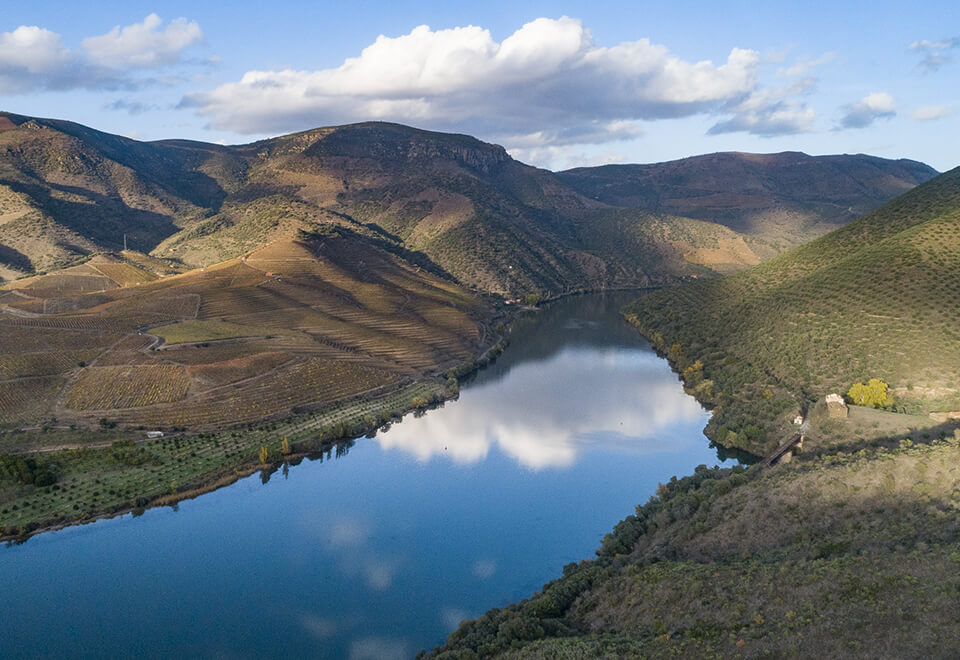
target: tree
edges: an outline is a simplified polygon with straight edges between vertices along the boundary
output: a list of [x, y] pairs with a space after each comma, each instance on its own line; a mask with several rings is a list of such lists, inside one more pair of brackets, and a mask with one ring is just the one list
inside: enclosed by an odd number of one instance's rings
[[700, 360], [696, 360], [693, 364], [687, 367], [683, 371], [683, 381], [690, 387], [695, 387], [703, 380], [703, 365]]
[[281, 444], [281, 453], [284, 455], [288, 455], [292, 452], [288, 438], [284, 437]]
[[876, 378], [871, 378], [866, 384], [860, 383], [855, 383], [849, 390], [847, 394], [848, 399], [854, 404], [864, 406], [870, 406], [876, 408], [887, 406], [893, 404], [893, 397], [888, 392], [888, 384]]
[[534, 306], [538, 305], [540, 301], [540, 295], [537, 293], [530, 293], [525, 296], [524, 300], [527, 305]]
[[267, 463], [269, 456], [269, 449], [265, 446], [261, 446], [259, 453], [259, 459], [261, 464]]

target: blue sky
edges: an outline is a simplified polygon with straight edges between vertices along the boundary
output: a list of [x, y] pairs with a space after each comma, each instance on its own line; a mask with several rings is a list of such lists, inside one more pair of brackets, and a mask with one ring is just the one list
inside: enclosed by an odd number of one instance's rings
[[960, 14], [957, 2], [928, 2], [915, 10], [900, 2], [484, 2], [307, 3], [308, 2], [124, 2], [15, 4], [4, 8], [0, 22], [0, 108], [22, 114], [64, 118], [140, 139], [179, 137], [233, 143], [319, 126], [374, 119], [397, 121], [425, 128], [469, 133], [502, 144], [521, 160], [554, 169], [607, 162], [652, 162], [717, 151], [855, 153], [922, 160], [943, 171], [958, 165], [955, 136], [960, 134]]

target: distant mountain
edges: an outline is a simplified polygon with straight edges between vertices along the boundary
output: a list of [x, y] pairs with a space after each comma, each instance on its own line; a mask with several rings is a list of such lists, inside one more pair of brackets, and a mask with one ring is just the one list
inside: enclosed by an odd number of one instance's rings
[[[179, 140], [145, 143], [107, 134], [69, 122], [0, 114], [0, 277], [7, 279], [64, 266], [90, 253], [122, 249], [125, 233], [129, 248], [191, 266], [208, 265], [248, 253], [262, 245], [321, 225], [338, 224], [404, 252], [405, 256], [472, 287], [491, 292], [555, 294], [576, 289], [658, 285], [742, 269], [776, 253], [786, 243], [771, 240], [771, 232], [744, 233], [710, 219], [681, 217], [674, 211], [650, 210], [629, 200], [600, 199], [572, 184], [578, 177], [534, 168], [512, 159], [503, 148], [466, 136], [424, 131], [394, 124], [368, 123], [312, 130], [244, 145], [229, 147]], [[867, 204], [852, 196], [834, 195], [837, 204]], [[890, 161], [874, 159], [881, 171]], [[831, 177], [825, 172], [822, 185], [829, 188]]]
[[838, 230], [744, 272], [712, 282], [700, 282], [654, 293], [637, 300], [630, 308], [631, 319], [683, 367], [700, 360], [703, 374], [692, 374], [696, 382], [711, 380], [711, 387], [700, 392], [701, 398], [718, 406], [707, 430], [723, 443], [726, 428], [736, 432], [742, 444], [744, 426], [757, 422], [770, 432], [765, 439], [747, 442], [751, 451], [763, 454], [784, 437], [796, 410], [832, 392], [846, 393], [852, 384], [876, 377], [890, 384], [897, 409], [919, 413], [960, 410], [960, 226], [960, 171], [960, 167], [941, 175]]
[[796, 151], [773, 154], [717, 153], [654, 164], [632, 165], [612, 165], [574, 169], [558, 173], [558, 178], [587, 197], [616, 206], [637, 207], [719, 223], [741, 233], [764, 238], [780, 249], [798, 244], [839, 227], [937, 175], [937, 171], [922, 163], [905, 159], [891, 160], [865, 155], [810, 156]]

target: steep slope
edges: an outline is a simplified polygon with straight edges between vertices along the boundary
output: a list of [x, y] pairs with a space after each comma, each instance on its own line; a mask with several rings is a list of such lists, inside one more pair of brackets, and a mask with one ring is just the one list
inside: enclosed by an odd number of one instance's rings
[[661, 163], [636, 165], [610, 165], [569, 170], [558, 174], [559, 179], [588, 197], [616, 206], [637, 207], [719, 223], [744, 234], [763, 238], [779, 250], [804, 242], [838, 227], [874, 209], [883, 203], [936, 176], [937, 172], [925, 164], [909, 160], [888, 160], [865, 155], [837, 155], [812, 157], [797, 151], [773, 154], [717, 153]]
[[162, 240], [216, 209], [246, 165], [227, 149], [198, 143], [149, 144], [97, 131], [71, 122], [30, 118], [2, 112], [0, 127], [0, 245], [0, 275], [7, 277], [47, 269], [97, 250], [122, 248], [125, 233], [131, 246], [148, 253]]
[[[174, 140], [145, 143], [99, 132], [73, 123], [0, 114], [0, 277], [8, 279], [61, 266], [92, 252], [118, 250], [126, 233], [132, 248], [193, 266], [211, 265], [322, 224], [340, 224], [473, 287], [492, 292], [555, 294], [578, 289], [670, 284], [685, 278], [735, 271], [776, 253], [782, 245], [767, 232], [753, 237], [713, 221], [685, 218], [675, 210], [640, 209], [631, 198], [594, 199], [570, 186], [570, 173], [559, 175], [515, 162], [502, 148], [467, 136], [429, 132], [393, 124], [369, 123], [318, 129], [233, 147]], [[831, 204], [857, 204], [854, 192], [831, 196]], [[875, 159], [878, 172], [893, 167], [890, 162]], [[829, 188], [835, 174], [826, 171], [820, 179]], [[887, 188], [910, 185], [905, 175]]]
[[55, 419], [90, 426], [101, 418], [130, 425], [211, 427], [257, 421], [305, 406], [329, 407], [342, 399], [438, 373], [470, 361], [491, 339], [485, 330], [490, 313], [480, 300], [457, 285], [430, 274], [342, 227], [328, 226], [317, 232], [270, 243], [240, 257], [206, 268], [164, 277], [116, 258], [97, 256], [80, 266], [0, 286], [0, 426]]
[[[786, 437], [789, 418], [829, 392], [846, 393], [852, 384], [876, 377], [891, 385], [896, 409], [908, 412], [960, 411], [960, 217], [960, 167], [935, 178], [843, 228], [740, 274], [712, 282], [700, 282], [642, 297], [626, 311], [631, 320], [686, 373], [688, 384], [702, 400], [718, 406], [708, 431], [713, 439], [762, 453]], [[754, 422], [763, 428], [744, 431]]]
[[393, 124], [368, 123], [304, 132], [236, 148], [251, 164], [246, 185], [226, 199], [219, 213], [161, 244], [156, 253], [197, 264], [224, 258], [310, 222], [339, 222], [422, 253], [465, 284], [497, 293], [540, 291], [552, 294], [577, 289], [670, 283], [682, 277], [755, 263], [759, 259], [742, 236], [717, 225], [642, 211], [615, 209], [584, 197], [560, 183], [552, 173], [524, 165], [510, 158], [503, 148], [467, 136], [435, 133]]

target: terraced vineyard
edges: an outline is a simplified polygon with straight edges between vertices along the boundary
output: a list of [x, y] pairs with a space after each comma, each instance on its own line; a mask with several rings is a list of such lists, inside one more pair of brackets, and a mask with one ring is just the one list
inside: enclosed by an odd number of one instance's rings
[[128, 366], [98, 367], [83, 370], [66, 393], [66, 405], [72, 410], [110, 410], [120, 408], [128, 408], [179, 401], [185, 397], [190, 384], [182, 367], [171, 365], [130, 365]]
[[682, 370], [692, 368], [688, 384], [702, 400], [718, 406], [708, 431], [722, 444], [733, 430], [737, 445], [762, 453], [786, 436], [786, 426], [799, 409], [830, 392], [846, 393], [852, 384], [876, 377], [891, 385], [895, 410], [918, 413], [960, 410], [960, 170], [955, 168], [837, 231], [738, 275], [711, 282], [700, 282], [642, 297], [627, 310], [628, 317]]
[[[229, 262], [165, 277], [113, 257], [99, 256], [68, 271], [23, 280], [5, 287], [6, 309], [0, 315], [0, 426], [49, 420], [94, 427], [105, 417], [109, 423], [209, 429], [291, 414], [293, 408], [330, 406], [341, 400], [460, 365], [480, 350], [486, 334], [480, 328], [486, 312], [471, 294], [381, 250], [355, 234], [331, 228], [293, 240], [280, 240]], [[26, 403], [17, 388], [40, 394]]]

